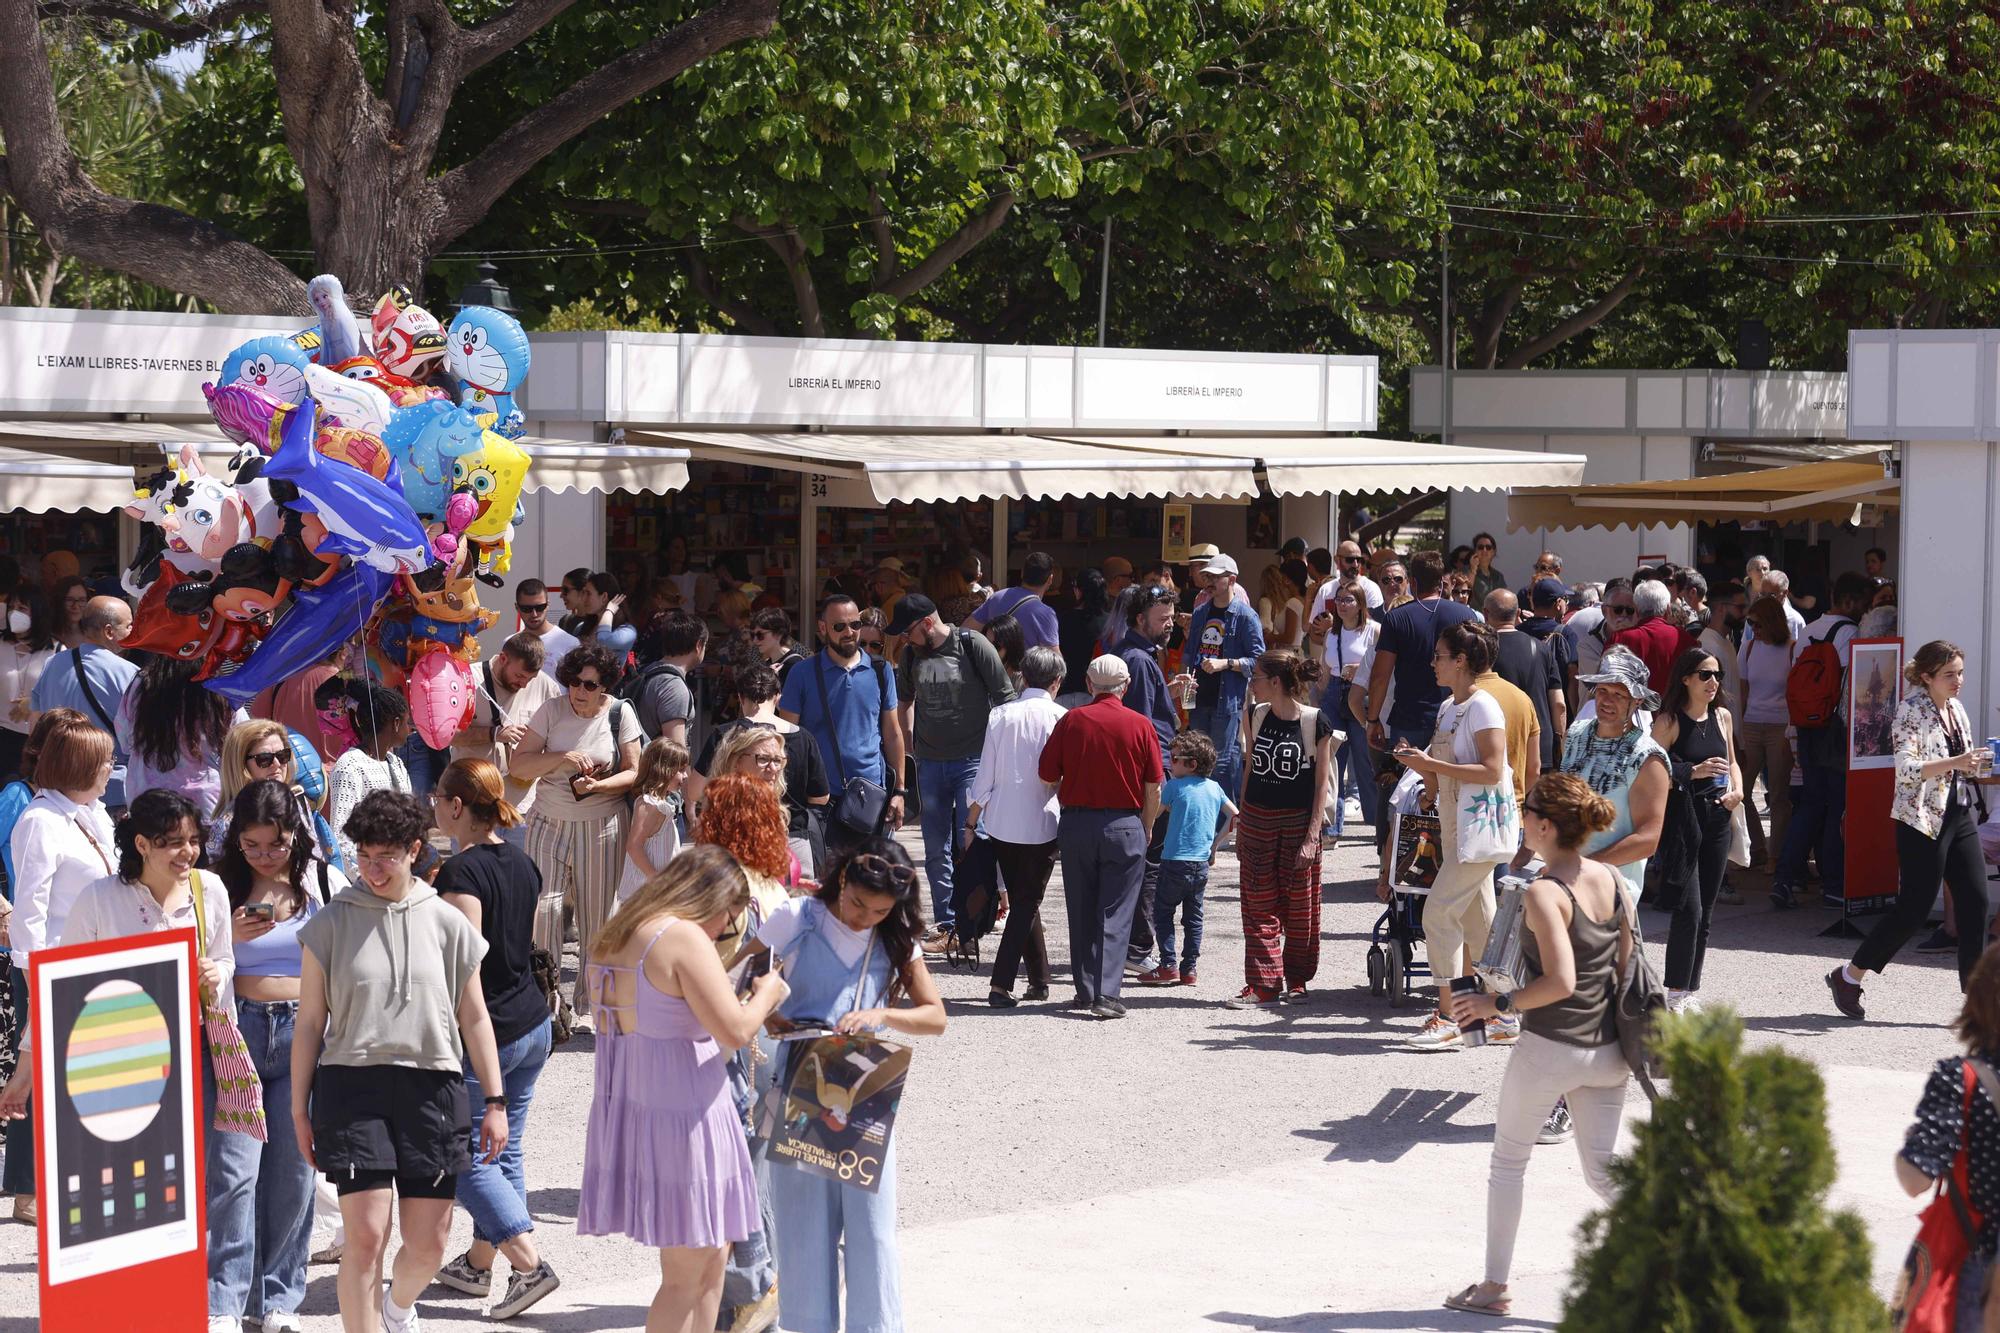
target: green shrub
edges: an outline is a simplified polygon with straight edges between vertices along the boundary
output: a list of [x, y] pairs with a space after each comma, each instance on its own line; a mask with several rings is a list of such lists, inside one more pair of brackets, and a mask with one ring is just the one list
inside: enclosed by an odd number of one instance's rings
[[1724, 1009], [1685, 1016], [1663, 1023], [1661, 1041], [1670, 1089], [1654, 1106], [1651, 1121], [1637, 1127], [1631, 1152], [1612, 1165], [1620, 1195], [1607, 1209], [1589, 1215], [1560, 1328], [1579, 1332], [1641, 1327], [1666, 1333], [1764, 1333], [1768, 1330], [1879, 1331], [1887, 1327], [1886, 1311], [1870, 1287], [1870, 1248], [1861, 1219], [1851, 1211], [1829, 1212], [1824, 1201], [1836, 1171], [1825, 1123], [1825, 1087], [1812, 1063], [1779, 1049], [1743, 1053], [1741, 1023]]

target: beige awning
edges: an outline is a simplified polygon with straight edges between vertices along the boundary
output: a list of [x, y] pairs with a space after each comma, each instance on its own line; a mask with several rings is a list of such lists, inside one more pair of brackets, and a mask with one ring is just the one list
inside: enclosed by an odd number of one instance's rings
[[516, 442], [529, 450], [532, 460], [524, 489], [531, 491], [629, 491], [665, 495], [688, 486], [688, 449], [639, 444], [603, 444], [525, 436]]
[[1303, 495], [1381, 491], [1449, 490], [1503, 490], [1518, 486], [1572, 485], [1582, 480], [1584, 456], [1355, 437], [1261, 435], [1257, 436], [1088, 436], [1063, 437], [1083, 443], [1136, 450], [1185, 453], [1200, 456], [1229, 455], [1253, 457], [1263, 467], [1270, 490], [1277, 495]]
[[1509, 530], [1670, 526], [1702, 521], [1743, 520], [1848, 522], [1860, 505], [1891, 506], [1899, 504], [1900, 479], [1885, 474], [1880, 462], [1831, 461], [1689, 479], [1667, 479], [1516, 492], [1509, 499]]
[[704, 432], [658, 429], [627, 432], [627, 440], [644, 439], [686, 446], [696, 458], [864, 479], [879, 502], [945, 501], [981, 498], [1035, 499], [1068, 496], [1141, 496], [1236, 497], [1257, 495], [1254, 466], [1248, 457], [1135, 449], [1025, 435], [968, 434], [940, 435]]
[[133, 498], [134, 469], [117, 463], [89, 461], [21, 449], [0, 447], [0, 512], [41, 511], [115, 513]]

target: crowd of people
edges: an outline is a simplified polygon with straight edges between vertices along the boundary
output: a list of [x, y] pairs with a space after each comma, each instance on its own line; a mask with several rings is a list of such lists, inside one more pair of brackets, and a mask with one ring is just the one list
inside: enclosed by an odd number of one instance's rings
[[[892, 1150], [873, 1192], [768, 1163], [751, 1108], [801, 1047], [762, 1036], [815, 1020], [849, 1031], [938, 1034], [947, 1018], [929, 967], [995, 934], [986, 997], [995, 1009], [1057, 1000], [1098, 1021], [1126, 1018], [1125, 986], [1200, 988], [1207, 882], [1218, 854], [1237, 856], [1245, 966], [1213, 999], [1246, 1010], [1316, 1003], [1325, 851], [1345, 836], [1375, 841], [1383, 901], [1400, 892], [1386, 844], [1395, 811], [1436, 810], [1442, 857], [1421, 912], [1437, 1003], [1408, 1041], [1422, 1051], [1514, 1044], [1496, 1133], [1486, 1275], [1451, 1303], [1502, 1312], [1528, 1147], [1576, 1134], [1592, 1186], [1606, 1191], [1626, 1073], [1608, 1034], [1611, 979], [1634, 945], [1640, 900], [1672, 914], [1664, 972], [1671, 1008], [1698, 1006], [1715, 904], [1739, 900], [1730, 869], [1767, 866], [1776, 908], [1840, 887], [1846, 729], [1838, 711], [1812, 726], [1795, 717], [1801, 666], [1845, 672], [1853, 639], [1894, 632], [1894, 592], [1878, 552], [1807, 607], [1762, 556], [1726, 583], [1671, 564], [1571, 586], [1558, 553], [1540, 552], [1524, 586], [1501, 575], [1493, 536], [1450, 553], [1288, 543], [1249, 589], [1235, 558], [1203, 545], [1181, 566], [1110, 559], [1070, 575], [1032, 551], [1009, 588], [987, 589], [975, 556], [919, 588], [895, 558], [818, 602], [810, 653], [783, 607], [725, 565], [697, 575], [679, 538], [660, 577], [576, 569], [556, 582], [516, 585], [517, 631], [480, 667], [472, 720], [445, 752], [413, 735], [407, 703], [343, 653], [233, 711], [171, 658], [119, 652], [132, 618], [124, 600], [59, 583], [45, 594], [1, 561], [10, 710], [0, 725], [12, 1051], [29, 1032], [28, 959], [55, 945], [193, 926], [206, 1020], [247, 1053], [256, 1089], [220, 1082], [206, 1057], [211, 1333], [296, 1328], [309, 1262], [333, 1261], [345, 1327], [408, 1333], [433, 1282], [519, 1315], [561, 1285], [537, 1243], [522, 1161], [538, 1078], [571, 1032], [593, 1032], [596, 1073], [577, 1226], [660, 1250], [661, 1279], [648, 1330], [901, 1328]], [[1956, 698], [1964, 656], [1937, 642], [1916, 650], [1894, 730], [1901, 896], [1829, 987], [1838, 1012], [1861, 1019], [1861, 984], [1922, 930], [1941, 883], [1951, 890], [1944, 938], [1969, 979], [1984, 947], [1983, 794], [1992, 772]], [[1495, 921], [1497, 880], [1528, 878], [1524, 950], [1532, 980], [1509, 995], [1466, 988]], [[22, 1063], [0, 1093], [14, 1216], [35, 1218], [31, 1081]], [[1060, 863], [1071, 991], [1059, 998], [1040, 907]], [[472, 1246], [445, 1256], [455, 1207], [472, 1219]], [[909, 819], [921, 829], [921, 867], [895, 836]]]

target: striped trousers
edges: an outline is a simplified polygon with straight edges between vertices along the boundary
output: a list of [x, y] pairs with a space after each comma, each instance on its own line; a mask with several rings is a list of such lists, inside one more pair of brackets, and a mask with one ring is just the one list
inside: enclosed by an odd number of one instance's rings
[[1237, 841], [1240, 870], [1240, 899], [1245, 939], [1245, 974], [1247, 984], [1263, 991], [1303, 986], [1315, 976], [1319, 960], [1321, 912], [1321, 859], [1299, 860], [1299, 850], [1313, 832], [1314, 811], [1278, 811], [1246, 804], [1240, 812]]
[[579, 955], [574, 1006], [588, 1011], [584, 979], [593, 939], [614, 909], [622, 865], [626, 827], [623, 812], [614, 812], [595, 820], [573, 822], [550, 819], [537, 810], [531, 810], [526, 827], [526, 852], [542, 874], [542, 896], [538, 902], [532, 943], [560, 961], [563, 949], [562, 911], [566, 901], [574, 905]]

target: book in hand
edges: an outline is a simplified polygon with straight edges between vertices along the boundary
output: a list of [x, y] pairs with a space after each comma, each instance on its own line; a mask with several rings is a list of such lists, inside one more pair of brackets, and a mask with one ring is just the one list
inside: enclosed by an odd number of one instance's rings
[[[873, 1193], [879, 1191], [882, 1171], [910, 1060], [910, 1048], [864, 1033], [821, 1035], [789, 1050], [780, 1082], [767, 1102], [765, 1131], [771, 1160]], [[807, 1029], [785, 1034], [785, 1040], [802, 1039]]]

